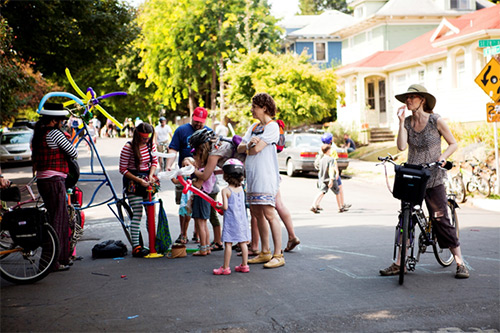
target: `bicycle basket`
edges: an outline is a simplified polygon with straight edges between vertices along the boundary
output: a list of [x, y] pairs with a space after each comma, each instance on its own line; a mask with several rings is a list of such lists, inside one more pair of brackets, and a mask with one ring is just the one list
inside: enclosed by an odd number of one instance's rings
[[34, 250], [42, 244], [43, 240], [43, 235], [42, 231], [43, 225], [48, 219], [46, 210], [35, 208], [20, 208], [4, 213], [2, 218], [1, 227], [4, 230], [8, 230], [15, 244], [21, 246], [25, 251]]
[[413, 165], [404, 163], [406, 164], [395, 166], [395, 178], [393, 190], [393, 196], [400, 200], [420, 205], [422, 202], [425, 194], [426, 184], [430, 176], [430, 170], [418, 165]]

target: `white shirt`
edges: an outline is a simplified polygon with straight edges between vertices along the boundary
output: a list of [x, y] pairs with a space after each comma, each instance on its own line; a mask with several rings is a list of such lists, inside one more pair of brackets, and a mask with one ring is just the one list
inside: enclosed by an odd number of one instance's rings
[[161, 124], [156, 126], [155, 131], [157, 135], [158, 142], [162, 142], [169, 141], [170, 138], [172, 134], [172, 131], [169, 125], [165, 124], [165, 126], [161, 126]]

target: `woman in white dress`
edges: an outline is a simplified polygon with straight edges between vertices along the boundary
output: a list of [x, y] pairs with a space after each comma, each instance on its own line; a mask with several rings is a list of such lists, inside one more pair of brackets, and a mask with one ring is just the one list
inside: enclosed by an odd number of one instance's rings
[[[257, 223], [261, 240], [261, 251], [258, 256], [248, 261], [251, 264], [264, 263], [264, 268], [274, 268], [283, 266], [285, 262], [281, 248], [281, 226], [276, 215], [275, 207], [276, 197], [279, 187], [279, 175], [276, 145], [279, 139], [279, 125], [272, 119], [276, 112], [276, 106], [272, 97], [265, 93], [258, 93], [252, 99], [252, 116], [258, 121], [250, 126], [238, 147], [238, 152], [247, 154], [245, 162], [247, 185], [247, 200], [250, 206], [251, 214], [257, 218]], [[269, 240], [269, 226], [271, 230], [274, 246], [274, 252], [272, 255]]]

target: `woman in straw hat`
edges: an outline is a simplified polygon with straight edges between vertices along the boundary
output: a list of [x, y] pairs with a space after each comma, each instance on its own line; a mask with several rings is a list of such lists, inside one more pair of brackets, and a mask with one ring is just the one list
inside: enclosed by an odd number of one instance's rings
[[[426, 90], [425, 86], [414, 84], [409, 87], [407, 92], [395, 96], [397, 100], [405, 104], [398, 109], [399, 128], [397, 140], [398, 149], [402, 151], [409, 147], [407, 164], [420, 164], [438, 161], [445, 161], [458, 147], [455, 139], [445, 121], [438, 114], [432, 113], [436, 103], [436, 98]], [[461, 254], [460, 245], [455, 228], [451, 225], [447, 210], [447, 198], [443, 180], [446, 171], [438, 168], [433, 168], [426, 187], [425, 201], [436, 230], [438, 241], [441, 248], [449, 248], [453, 255], [457, 264], [456, 278], [469, 278], [469, 273], [465, 265]], [[398, 254], [397, 261], [387, 268], [379, 271], [384, 276], [399, 274], [399, 268], [400, 259]], [[448, 146], [443, 152], [441, 148], [441, 135], [446, 140]], [[405, 118], [405, 108], [411, 111], [411, 115]]]

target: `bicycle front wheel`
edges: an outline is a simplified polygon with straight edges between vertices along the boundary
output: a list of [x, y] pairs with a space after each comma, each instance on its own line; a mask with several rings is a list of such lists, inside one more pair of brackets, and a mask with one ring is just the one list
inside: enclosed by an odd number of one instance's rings
[[401, 249], [400, 261], [399, 280], [399, 284], [402, 285], [404, 281], [404, 279], [407, 257], [406, 259], [407, 246], [409, 231], [410, 210], [411, 209], [407, 208], [403, 210], [403, 219], [401, 225], [400, 233], [401, 237], [401, 245], [400, 249]]
[[487, 197], [488, 196], [490, 195], [490, 188], [489, 181], [482, 177], [479, 180], [478, 189], [479, 193]]
[[1, 277], [10, 282], [18, 284], [28, 284], [36, 282], [47, 276], [52, 270], [56, 262], [59, 255], [59, 241], [55, 231], [50, 225], [46, 224], [43, 227], [43, 242], [39, 247], [31, 251], [25, 251], [14, 243], [8, 231], [4, 230], [0, 232], [1, 243], [0, 272]]
[[[432, 231], [433, 235], [433, 249], [435, 257], [439, 264], [444, 267], [448, 267], [452, 264], [454, 260], [454, 256], [448, 248], [441, 248], [438, 243], [436, 234], [433, 227]], [[456, 229], [457, 239], [459, 236], [458, 219], [455, 206], [453, 202], [448, 201], [447, 206], [447, 210], [450, 222], [450, 224]], [[431, 223], [435, 223], [432, 220]]]
[[466, 200], [466, 193], [465, 186], [463, 180], [459, 177], [457, 176], [452, 178], [453, 188], [455, 189], [456, 193], [456, 198], [459, 203], [464, 203]]

